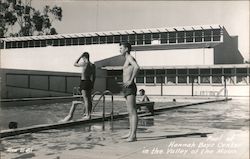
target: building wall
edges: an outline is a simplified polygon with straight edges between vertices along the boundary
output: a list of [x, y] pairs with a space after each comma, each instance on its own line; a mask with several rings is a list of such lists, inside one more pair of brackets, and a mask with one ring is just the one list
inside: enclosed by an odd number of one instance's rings
[[201, 48], [197, 49], [185, 49], [165, 50], [144, 51], [140, 51], [134, 52], [132, 53], [140, 66], [174, 66], [183, 65], [213, 65], [214, 63], [214, 52], [213, 48]]
[[223, 31], [223, 43], [219, 45], [215, 46], [214, 51], [214, 63], [217, 64], [240, 64], [244, 62], [244, 59], [240, 52], [239, 53], [238, 46], [238, 37], [236, 36], [230, 36], [224, 28]]
[[[82, 53], [86, 51], [90, 53], [90, 60], [96, 64], [96, 68], [97, 78], [95, 84], [95, 90], [102, 91], [106, 89], [106, 71], [101, 69], [101, 67], [109, 64], [111, 61], [106, 59], [111, 59], [119, 54], [119, 44], [107, 44], [103, 45], [92, 45], [74, 46], [54, 47], [34, 48], [12, 49], [5, 49], [1, 50], [1, 98], [39, 97], [50, 96], [67, 95], [72, 94], [72, 86], [79, 86], [79, 80], [72, 80], [67, 76], [72, 76], [72, 74], [77, 73], [79, 78], [80, 76], [81, 68], [75, 67], [73, 65], [76, 60]], [[6, 81], [8, 73], [17, 74], [25, 74], [23, 75], [17, 75], [9, 76], [8, 81]], [[64, 91], [65, 85], [70, 85], [66, 88], [70, 90]], [[47, 76], [52, 75], [48, 83]], [[47, 89], [49, 84], [52, 89]], [[9, 85], [14, 83], [15, 87]], [[28, 75], [32, 76], [29, 80]], [[67, 83], [65, 82], [65, 78], [67, 78]], [[28, 81], [31, 83], [27, 86]], [[31, 85], [35, 85], [34, 89]]]
[[8, 49], [1, 50], [1, 68], [10, 69], [15, 69], [32, 70], [43, 71], [66, 72], [79, 73], [82, 69], [72, 66], [76, 60], [82, 53], [86, 51], [90, 53], [90, 61], [95, 62], [118, 55], [119, 53], [119, 44], [106, 44], [104, 45], [91, 45], [71, 46], [55, 47], [33, 48]]
[[[196, 96], [217, 96], [219, 93], [219, 96], [224, 96], [224, 86], [222, 85], [200, 85], [196, 85], [194, 86], [193, 95]], [[184, 95], [191, 96], [192, 94], [192, 86], [190, 85], [175, 85], [171, 86], [163, 86], [163, 95]], [[229, 97], [232, 96], [237, 96], [248, 97], [249, 95], [249, 85], [242, 85], [236, 86], [230, 85], [228, 86], [227, 87], [227, 93]], [[161, 86], [159, 85], [145, 86], [141, 85], [137, 85], [138, 90], [143, 89], [145, 90], [146, 94], [151, 95], [161, 95]]]

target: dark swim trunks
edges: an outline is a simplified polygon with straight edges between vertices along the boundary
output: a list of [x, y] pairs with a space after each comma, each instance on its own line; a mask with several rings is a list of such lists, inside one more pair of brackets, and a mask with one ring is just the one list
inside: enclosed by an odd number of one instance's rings
[[136, 97], [137, 89], [136, 84], [135, 83], [131, 83], [133, 84], [129, 85], [129, 87], [123, 87], [124, 98], [125, 97], [127, 97], [129, 95], [135, 95]]
[[81, 80], [80, 85], [80, 91], [84, 90], [88, 90], [86, 91], [91, 90], [93, 89], [93, 85], [91, 80]]

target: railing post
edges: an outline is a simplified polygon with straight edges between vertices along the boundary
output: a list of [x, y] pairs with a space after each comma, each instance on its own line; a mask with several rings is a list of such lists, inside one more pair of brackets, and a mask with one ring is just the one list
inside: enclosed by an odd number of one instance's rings
[[163, 76], [161, 76], [161, 96], [163, 96]]
[[191, 76], [192, 86], [192, 97], [194, 94], [194, 80], [193, 76]]
[[227, 93], [226, 82], [226, 76], [224, 74], [224, 97], [227, 97]]
[[103, 123], [105, 120], [105, 95], [103, 95]]

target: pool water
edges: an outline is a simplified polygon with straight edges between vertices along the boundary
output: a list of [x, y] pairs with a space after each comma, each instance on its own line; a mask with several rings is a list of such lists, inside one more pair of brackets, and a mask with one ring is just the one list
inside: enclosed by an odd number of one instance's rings
[[[74, 126], [66, 128], [53, 130], [48, 130], [36, 133], [19, 135], [18, 136], [3, 138], [0, 149], [3, 153], [3, 157], [16, 158], [21, 158], [26, 156], [28, 158], [38, 156], [48, 156], [45, 158], [50, 158], [50, 156], [60, 156], [61, 153], [66, 150], [70, 151], [73, 150], [95, 149], [95, 147], [104, 147], [107, 145], [121, 143], [120, 136], [124, 135], [129, 129], [128, 119], [126, 117], [125, 119], [112, 122], [99, 123]], [[172, 110], [162, 112], [154, 116], [142, 117], [139, 118], [138, 131], [138, 138], [142, 137], [172, 134], [181, 134], [199, 132], [209, 132], [216, 133], [221, 131], [234, 130], [241, 130], [249, 133], [249, 104], [248, 99], [237, 99], [230, 101], [206, 104], [193, 106]], [[61, 118], [66, 114], [59, 114], [62, 112], [61, 107], [68, 110], [68, 104], [63, 105], [59, 104], [61, 106], [55, 107], [58, 108], [50, 112], [47, 116], [54, 117], [46, 120], [49, 122], [54, 122]], [[6, 150], [10, 147], [15, 148], [24, 147], [33, 149], [32, 153], [27, 154], [9, 153]], [[41, 114], [42, 110], [50, 108], [50, 105], [38, 109], [32, 108], [38, 112], [34, 116]], [[121, 111], [126, 111], [126, 108], [120, 107]], [[19, 114], [25, 112], [24, 110], [19, 110]], [[31, 109], [30, 107], [26, 107], [27, 111]], [[126, 103], [117, 102], [122, 105]], [[164, 103], [159, 103], [158, 106], [159, 106]]]
[[[66, 102], [64, 103], [42, 104], [38, 105], [18, 106], [3, 106], [1, 107], [0, 116], [0, 129], [3, 130], [8, 129], [8, 126], [9, 122], [18, 122], [18, 128], [41, 124], [50, 124], [55, 123], [66, 117], [71, 107], [71, 102]], [[117, 113], [126, 112], [127, 110], [125, 101], [114, 101], [114, 112]], [[73, 120], [81, 119], [84, 112], [83, 109], [83, 105], [78, 105], [75, 111], [73, 118]], [[102, 101], [100, 101], [97, 105], [97, 101], [93, 101], [93, 107], [96, 103], [95, 112], [101, 114], [103, 108], [102, 107]], [[158, 102], [154, 104], [156, 108], [161, 106], [168, 105], [180, 104], [180, 101], [179, 103], [167, 102]], [[106, 114], [111, 112], [111, 102], [106, 100], [105, 105], [105, 110]]]

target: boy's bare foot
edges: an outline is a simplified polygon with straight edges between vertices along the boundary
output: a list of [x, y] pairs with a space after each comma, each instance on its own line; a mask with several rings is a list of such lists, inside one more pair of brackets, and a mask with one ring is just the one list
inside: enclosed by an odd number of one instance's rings
[[68, 115], [69, 116], [67, 116], [63, 119], [58, 122], [65, 122], [70, 121], [72, 117]]
[[91, 116], [89, 115], [85, 115], [82, 119], [86, 120], [90, 120], [91, 118]]
[[137, 141], [137, 138], [135, 137], [129, 137], [129, 139], [128, 137], [126, 141], [128, 142], [132, 142]]
[[131, 136], [130, 133], [127, 134], [121, 137], [121, 139], [126, 139], [130, 137]]

